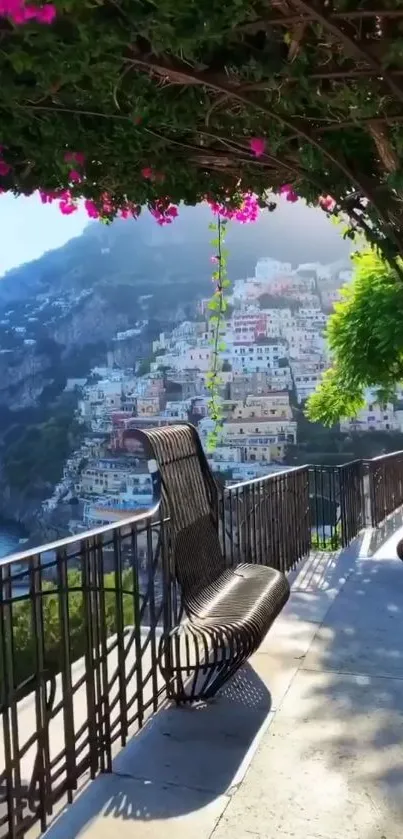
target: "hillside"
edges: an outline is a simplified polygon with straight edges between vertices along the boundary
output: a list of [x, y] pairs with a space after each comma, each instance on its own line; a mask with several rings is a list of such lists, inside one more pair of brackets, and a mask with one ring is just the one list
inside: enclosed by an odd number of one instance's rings
[[[196, 301], [211, 294], [211, 213], [206, 207], [182, 208], [180, 216], [171, 227], [160, 228], [147, 213], [135, 222], [119, 220], [108, 226], [97, 223], [89, 224], [82, 235], [37, 260], [9, 272], [0, 283], [0, 513], [27, 522], [34, 518], [40, 499], [49, 495], [62, 470], [70, 439], [74, 440], [74, 399], [66, 403], [63, 391], [67, 378], [86, 375], [95, 364], [105, 362], [106, 351], [114, 349], [116, 363], [132, 367], [138, 359], [149, 357], [153, 340], [159, 332], [194, 314]], [[327, 263], [347, 259], [350, 249], [320, 211], [308, 210], [302, 203], [292, 206], [285, 203], [274, 213], [266, 213], [256, 225], [230, 225], [228, 230], [229, 274], [232, 280], [253, 274], [257, 258], [266, 255], [293, 263], [319, 260]], [[114, 342], [117, 332], [133, 328], [140, 324], [135, 336], [128, 341]]]
[[[147, 212], [136, 221], [118, 220], [108, 226], [95, 222], [89, 224], [82, 235], [35, 261], [8, 272], [0, 282], [0, 403], [14, 410], [35, 406], [44, 393], [56, 394], [62, 390], [66, 377], [84, 375], [92, 364], [103, 361], [117, 331], [125, 331], [140, 321], [148, 322], [141, 335], [133, 342], [127, 357], [132, 362], [148, 354], [151, 343], [158, 333], [173, 323], [192, 315], [197, 300], [211, 294], [211, 231], [207, 228], [213, 216], [205, 205], [195, 208], [182, 207], [179, 218], [169, 227], [159, 227]], [[350, 248], [320, 210], [309, 209], [301, 202], [293, 205], [283, 202], [274, 213], [263, 213], [258, 223], [250, 225], [231, 224], [228, 229], [229, 275], [232, 279], [252, 275], [258, 257], [268, 255], [296, 264], [307, 261], [330, 262], [347, 259]]]

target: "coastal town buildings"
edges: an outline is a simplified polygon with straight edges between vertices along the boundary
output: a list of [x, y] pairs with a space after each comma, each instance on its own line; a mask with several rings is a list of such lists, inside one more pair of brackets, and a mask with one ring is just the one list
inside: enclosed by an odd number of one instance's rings
[[[223, 480], [240, 481], [284, 469], [289, 449], [298, 443], [298, 417], [307, 398], [313, 393], [330, 363], [324, 332], [329, 311], [340, 296], [340, 288], [351, 280], [351, 273], [345, 264], [325, 265], [313, 263], [296, 266], [263, 256], [257, 262], [253, 276], [234, 280], [229, 299], [229, 314], [221, 322], [220, 381], [223, 419], [218, 432], [218, 444], [208, 456], [212, 469]], [[214, 425], [208, 414], [209, 395], [207, 387], [212, 348], [212, 333], [206, 301], [200, 301], [194, 320], [186, 320], [163, 332], [151, 343], [152, 353], [150, 359], [133, 359], [131, 365], [117, 363], [116, 358], [126, 359], [127, 355], [108, 352], [106, 366], [92, 369], [87, 378], [68, 379], [66, 392], [79, 392], [77, 418], [85, 430], [85, 443], [66, 463], [62, 480], [44, 506], [49, 510], [65, 499], [76, 499], [77, 506], [76, 521], [87, 527], [113, 522], [148, 507], [152, 501], [152, 488], [145, 455], [137, 438], [135, 429], [189, 421], [197, 426], [203, 445], [208, 449], [209, 435]], [[369, 393], [365, 409], [355, 418], [341, 424], [341, 432], [403, 429], [403, 395], [402, 391], [399, 404], [378, 404], [376, 395]], [[117, 333], [114, 344], [121, 346], [147, 328], [147, 321], [137, 321], [132, 329]]]

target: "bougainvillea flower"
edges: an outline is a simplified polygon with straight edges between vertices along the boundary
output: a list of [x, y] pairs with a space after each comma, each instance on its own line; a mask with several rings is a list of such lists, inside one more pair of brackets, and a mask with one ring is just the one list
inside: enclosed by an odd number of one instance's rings
[[249, 143], [251, 151], [255, 154], [256, 157], [261, 157], [264, 153], [266, 144], [264, 139], [255, 137], [250, 139]]

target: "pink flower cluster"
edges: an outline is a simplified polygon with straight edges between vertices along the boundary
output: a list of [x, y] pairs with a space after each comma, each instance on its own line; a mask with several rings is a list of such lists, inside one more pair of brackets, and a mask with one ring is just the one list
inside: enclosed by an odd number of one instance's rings
[[282, 186], [278, 191], [281, 196], [285, 197], [288, 202], [295, 203], [299, 198], [292, 185], [293, 184], [286, 184]]
[[333, 212], [334, 209], [336, 205], [336, 200], [329, 195], [324, 195], [319, 197], [319, 205], [324, 211], [329, 212]]
[[84, 166], [85, 162], [85, 155], [81, 152], [67, 151], [64, 156], [64, 160], [66, 164], [74, 166], [68, 173], [69, 181], [72, 184], [79, 183], [83, 180], [83, 176], [81, 172], [75, 167], [80, 166]]
[[0, 176], [5, 176], [10, 172], [11, 168], [11, 166], [4, 160], [3, 155], [3, 146], [0, 146]]
[[219, 215], [223, 218], [229, 220], [234, 220], [242, 224], [254, 222], [258, 219], [260, 210], [256, 195], [252, 193], [245, 193], [243, 197], [243, 201], [240, 207], [234, 209], [222, 204], [210, 201], [208, 202], [214, 214]]
[[18, 25], [24, 24], [30, 21], [35, 21], [47, 25], [51, 25], [54, 21], [56, 17], [56, 7], [52, 2], [42, 6], [36, 6], [31, 4], [27, 4], [22, 0], [0, 0], [0, 17], [8, 17], [14, 23]]
[[[131, 202], [127, 202], [122, 208], [116, 209], [110, 197], [105, 192], [101, 197], [100, 208], [90, 199], [84, 200], [84, 207], [89, 217], [97, 220], [108, 215], [113, 214], [125, 219], [130, 217], [137, 218], [141, 208]], [[60, 210], [63, 215], [69, 215], [75, 212], [79, 209], [78, 199], [72, 195], [71, 191], [67, 189], [50, 192], [39, 190], [42, 203], [49, 204], [58, 201]]]
[[255, 137], [250, 139], [249, 144], [250, 148], [252, 152], [256, 157], [260, 157], [264, 154], [265, 150], [266, 143], [264, 139]]
[[150, 208], [150, 212], [160, 226], [163, 226], [171, 223], [178, 215], [178, 208], [174, 205], [170, 203], [169, 199], [159, 199], [153, 203], [153, 204]]
[[89, 199], [85, 199], [84, 206], [88, 216], [93, 219], [99, 219], [100, 214], [98, 209], [93, 201]]
[[150, 167], [146, 167], [141, 170], [142, 176], [146, 179], [158, 183], [163, 183], [165, 179], [165, 175], [161, 172], [155, 171]]
[[40, 197], [43, 204], [51, 204], [55, 200], [59, 201], [59, 207], [62, 214], [69, 215], [75, 212], [78, 208], [77, 202], [73, 197], [69, 189], [63, 190], [51, 191], [39, 190]]

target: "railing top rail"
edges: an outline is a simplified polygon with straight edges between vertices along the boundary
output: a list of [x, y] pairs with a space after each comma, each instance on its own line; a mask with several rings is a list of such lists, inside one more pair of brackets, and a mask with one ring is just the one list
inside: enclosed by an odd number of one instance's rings
[[276, 478], [285, 476], [287, 474], [298, 472], [302, 472], [308, 468], [307, 465], [301, 465], [303, 466], [292, 467], [273, 473], [259, 477], [255, 479], [249, 480], [248, 479], [229, 486], [225, 487], [225, 492], [236, 490], [248, 486], [259, 484], [263, 482], [267, 482]]
[[344, 463], [332, 464], [307, 464], [309, 469], [340, 469], [354, 465], [359, 464], [365, 463], [366, 461], [360, 458], [358, 458]]
[[0, 566], [6, 566], [18, 562], [26, 561], [32, 559], [45, 552], [62, 550], [71, 545], [83, 541], [114, 531], [126, 526], [130, 526], [137, 523], [151, 519], [158, 511], [160, 504], [160, 499], [158, 499], [149, 510], [138, 513], [132, 516], [110, 524], [101, 526], [94, 529], [78, 533], [71, 536], [25, 550], [14, 553], [0, 560]]
[[[11, 564], [30, 560], [45, 552], [63, 550], [74, 544], [118, 530], [123, 527], [132, 525], [152, 519], [159, 509], [160, 505], [160, 498], [155, 498], [155, 486], [152, 508], [116, 522], [85, 531], [48, 543], [16, 552], [0, 560], [0, 565], [4, 567]], [[255, 486], [272, 481], [277, 478], [281, 478], [291, 473], [300, 473], [312, 469], [340, 469], [360, 463], [366, 465], [391, 459], [399, 455], [403, 456], [403, 449], [373, 458], [357, 459], [340, 464], [306, 464], [286, 469], [250, 480], [244, 480], [223, 488], [226, 495], [249, 486]]]
[[383, 460], [390, 459], [399, 455], [403, 455], [403, 450], [399, 450], [389, 453], [383, 454], [373, 458], [368, 459], [364, 459], [364, 462], [367, 463], [375, 462]]

